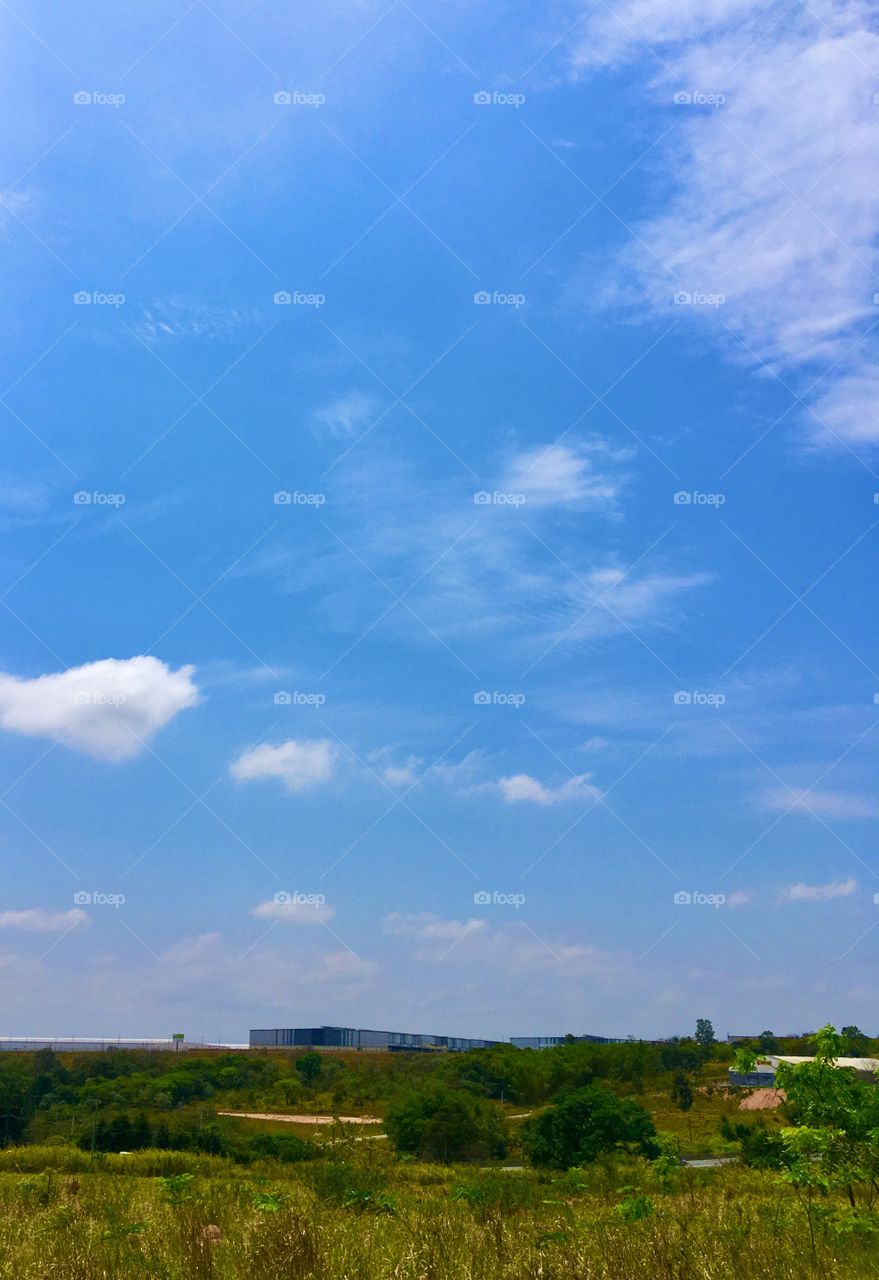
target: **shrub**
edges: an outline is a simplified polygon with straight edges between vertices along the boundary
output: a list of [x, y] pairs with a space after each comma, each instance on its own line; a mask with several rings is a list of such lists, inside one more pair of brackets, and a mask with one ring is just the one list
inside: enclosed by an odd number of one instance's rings
[[609, 1090], [599, 1085], [587, 1085], [566, 1095], [554, 1106], [527, 1121], [523, 1127], [522, 1138], [526, 1151], [535, 1164], [561, 1169], [592, 1162], [602, 1153], [620, 1149], [653, 1157], [659, 1154], [655, 1128], [649, 1114], [634, 1101], [619, 1098]]
[[389, 1138], [398, 1152], [447, 1162], [471, 1158], [499, 1157], [507, 1153], [503, 1116], [494, 1104], [461, 1088], [453, 1089], [439, 1082], [432, 1082], [411, 1092], [388, 1110], [385, 1125]]

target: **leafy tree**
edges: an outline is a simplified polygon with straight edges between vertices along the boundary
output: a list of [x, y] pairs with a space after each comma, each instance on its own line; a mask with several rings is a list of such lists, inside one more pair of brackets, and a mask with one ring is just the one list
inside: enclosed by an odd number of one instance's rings
[[674, 1077], [671, 1090], [671, 1099], [681, 1111], [688, 1112], [694, 1104], [695, 1096], [690, 1078], [684, 1072], [678, 1072]]
[[865, 1056], [869, 1048], [869, 1040], [866, 1034], [855, 1025], [850, 1025], [842, 1028], [840, 1033], [845, 1043], [846, 1056], [858, 1057]]
[[655, 1157], [660, 1151], [651, 1117], [640, 1105], [630, 1099], [622, 1099], [605, 1087], [593, 1084], [569, 1092], [554, 1106], [524, 1124], [522, 1137], [526, 1150], [535, 1164], [561, 1169], [592, 1162], [603, 1152], [621, 1149]]
[[386, 1116], [385, 1126], [390, 1139], [397, 1151], [449, 1162], [470, 1157], [503, 1156], [506, 1149], [503, 1116], [495, 1105], [465, 1089], [453, 1089], [436, 1080], [411, 1091], [390, 1107]]
[[795, 1123], [782, 1131], [787, 1163], [786, 1177], [800, 1197], [806, 1211], [814, 1250], [814, 1198], [836, 1187], [844, 1190], [853, 1211], [857, 1206], [857, 1189], [862, 1186], [867, 1203], [872, 1204], [879, 1175], [879, 1092], [874, 1084], [859, 1079], [853, 1070], [836, 1065], [846, 1043], [829, 1023], [816, 1034], [814, 1060], [797, 1065], [779, 1064], [776, 1082], [785, 1092]]
[[323, 1069], [323, 1060], [321, 1054], [315, 1051], [310, 1051], [297, 1057], [294, 1063], [295, 1068], [307, 1086], [312, 1087], [320, 1076]]
[[757, 1043], [759, 1050], [764, 1054], [777, 1052], [778, 1048], [778, 1041], [774, 1034], [771, 1030], [764, 1030], [758, 1038]]
[[714, 1030], [712, 1022], [708, 1019], [704, 1018], [699, 1018], [696, 1023], [695, 1040], [703, 1049], [709, 1049], [716, 1043]]

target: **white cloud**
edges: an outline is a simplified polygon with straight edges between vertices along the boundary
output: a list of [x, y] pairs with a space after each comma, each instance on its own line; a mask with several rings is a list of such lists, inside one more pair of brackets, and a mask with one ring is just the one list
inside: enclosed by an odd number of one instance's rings
[[353, 391], [315, 410], [313, 417], [316, 423], [333, 436], [352, 436], [366, 427], [377, 414], [377, 402], [372, 396], [359, 391]]
[[622, 488], [625, 478], [612, 472], [610, 464], [630, 456], [630, 451], [614, 451], [600, 441], [581, 441], [574, 445], [563, 443], [540, 446], [521, 452], [512, 459], [498, 483], [498, 488], [504, 492], [524, 495], [528, 508], [562, 505], [605, 505], [615, 502]]
[[544, 806], [548, 806], [569, 801], [588, 799], [598, 800], [601, 796], [600, 790], [590, 783], [591, 773], [576, 776], [555, 787], [548, 787], [530, 775], [520, 774], [501, 778], [495, 785], [508, 804], [523, 803], [532, 803]]
[[[853, 0], [832, 0], [791, 10], [783, 0], [769, 6], [750, 0], [621, 0], [621, 4], [593, 8], [572, 63], [578, 72], [649, 58], [650, 75], [676, 126], [664, 168], [676, 185], [664, 211], [632, 227], [635, 233], [617, 265], [623, 269], [608, 294], [650, 305], [705, 330], [734, 358], [780, 374], [806, 395], [805, 430], [811, 441], [833, 447], [842, 442], [879, 442], [875, 338], [856, 342], [873, 321], [877, 236], [874, 69], [879, 62], [879, 41], [870, 8]], [[672, 305], [676, 291], [725, 295], [719, 307]], [[723, 95], [722, 105], [673, 104], [674, 93]]]
[[750, 891], [740, 890], [732, 892], [727, 898], [725, 906], [732, 908], [736, 908], [748, 904], [752, 899], [753, 896]]
[[30, 932], [47, 933], [62, 933], [73, 928], [87, 926], [91, 923], [89, 916], [83, 910], [76, 908], [59, 912], [49, 912], [42, 908], [30, 908], [21, 910], [0, 911], [0, 929], [11, 929]]
[[64, 740], [68, 745], [80, 748], [98, 759], [116, 761], [132, 758], [142, 750], [144, 741], [183, 710], [198, 704], [198, 690], [192, 679], [193, 666], [184, 666], [175, 671], [153, 656], [139, 656], [124, 660], [106, 659], [29, 680], [0, 672], [0, 726], [11, 732]]
[[250, 912], [253, 917], [290, 924], [321, 924], [333, 918], [335, 911], [326, 902], [322, 895], [294, 893], [282, 895], [259, 904]]
[[791, 885], [783, 891], [779, 898], [779, 902], [815, 902], [850, 896], [856, 892], [858, 885], [852, 877], [845, 880], [836, 880], [826, 884], [818, 884], [812, 885], [801, 882]]
[[420, 941], [435, 941], [447, 943], [459, 942], [465, 935], [486, 930], [485, 920], [471, 918], [467, 920], [444, 920], [431, 913], [408, 914], [393, 912], [385, 920], [385, 932], [399, 936], [414, 938]]
[[849, 793], [803, 789], [791, 789], [782, 787], [765, 792], [762, 797], [763, 807], [771, 811], [784, 812], [788, 810], [796, 812], [842, 819], [870, 818], [879, 816], [879, 806], [869, 798]]
[[338, 757], [338, 749], [330, 739], [308, 740], [291, 739], [277, 745], [263, 744], [243, 753], [233, 764], [230, 771], [233, 778], [240, 782], [262, 779], [279, 779], [289, 792], [298, 793], [328, 782], [333, 778]]

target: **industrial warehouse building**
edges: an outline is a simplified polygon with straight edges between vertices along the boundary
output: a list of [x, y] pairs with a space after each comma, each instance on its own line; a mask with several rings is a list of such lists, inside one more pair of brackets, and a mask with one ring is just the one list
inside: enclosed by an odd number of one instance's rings
[[[744, 1073], [736, 1071], [735, 1067], [730, 1067], [728, 1072], [729, 1084], [735, 1087], [751, 1087], [770, 1088], [775, 1086], [777, 1067], [782, 1063], [795, 1066], [814, 1061], [814, 1057], [771, 1054], [757, 1062], [752, 1072]], [[847, 1068], [853, 1070], [859, 1078], [875, 1082], [879, 1076], [879, 1059], [862, 1057], [858, 1058], [843, 1057], [835, 1060], [834, 1065], [838, 1068]]]
[[375, 1049], [421, 1051], [442, 1050], [459, 1052], [493, 1046], [498, 1041], [332, 1026], [313, 1028], [254, 1029], [250, 1031], [250, 1047], [297, 1047]]

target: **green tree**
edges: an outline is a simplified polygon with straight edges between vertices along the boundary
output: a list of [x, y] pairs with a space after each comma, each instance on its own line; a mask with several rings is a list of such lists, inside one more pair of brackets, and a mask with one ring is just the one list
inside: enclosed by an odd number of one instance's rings
[[708, 1019], [704, 1018], [699, 1018], [696, 1023], [695, 1040], [703, 1049], [709, 1049], [716, 1043], [715, 1039], [715, 1035], [712, 1022]]
[[503, 1115], [493, 1103], [462, 1088], [454, 1089], [439, 1081], [432, 1081], [408, 1093], [389, 1108], [384, 1125], [396, 1151], [448, 1162], [471, 1157], [495, 1157], [505, 1155], [506, 1147]]
[[845, 1042], [845, 1051], [847, 1056], [858, 1057], [866, 1055], [869, 1048], [869, 1040], [866, 1034], [855, 1025], [850, 1025], [842, 1028], [840, 1034]]
[[777, 1052], [778, 1048], [778, 1042], [773, 1032], [769, 1030], [764, 1030], [758, 1038], [757, 1043], [759, 1050], [764, 1054]]
[[295, 1068], [307, 1086], [313, 1086], [320, 1076], [323, 1069], [323, 1058], [317, 1051], [310, 1051], [298, 1057], [294, 1063]]
[[788, 1165], [785, 1175], [801, 1199], [807, 1215], [814, 1253], [814, 1201], [835, 1187], [844, 1190], [852, 1210], [856, 1210], [858, 1189], [863, 1187], [863, 1198], [871, 1206], [879, 1178], [879, 1093], [873, 1082], [860, 1081], [853, 1070], [836, 1065], [846, 1044], [829, 1023], [815, 1035], [815, 1059], [798, 1065], [779, 1063], [776, 1084], [784, 1090], [795, 1124], [781, 1131]]
[[524, 1123], [522, 1137], [526, 1150], [534, 1164], [561, 1169], [592, 1162], [603, 1152], [621, 1149], [655, 1157], [660, 1153], [652, 1118], [640, 1105], [629, 1099], [622, 1099], [602, 1085], [591, 1084], [574, 1090], [562, 1097], [556, 1105]]

